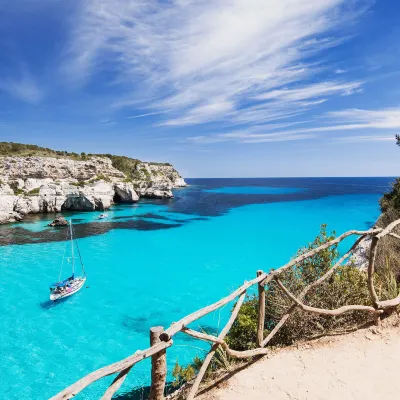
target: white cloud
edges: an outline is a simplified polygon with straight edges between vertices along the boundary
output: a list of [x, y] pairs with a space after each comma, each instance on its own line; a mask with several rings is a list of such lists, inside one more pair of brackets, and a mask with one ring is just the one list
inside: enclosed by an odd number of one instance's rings
[[262, 121], [285, 118], [304, 112], [335, 95], [351, 94], [361, 89], [361, 82], [325, 81], [320, 74], [327, 68], [315, 60], [321, 51], [338, 44], [346, 38], [334, 34], [334, 29], [344, 25], [357, 14], [344, 0], [172, 0], [168, 2], [157, 0], [85, 0], [78, 17], [64, 69], [70, 78], [83, 83], [94, 73], [102, 69], [112, 70], [117, 81], [132, 89], [130, 94], [120, 104], [146, 106], [150, 112], [167, 112], [166, 125], [187, 125], [215, 121], [232, 121], [236, 123], [258, 123]]
[[360, 89], [362, 82], [341, 83], [337, 82], [323, 82], [294, 89], [288, 89], [274, 90], [258, 96], [256, 98], [260, 100], [275, 100], [298, 101], [318, 98], [335, 94], [349, 95]]
[[[315, 138], [317, 134], [333, 132], [351, 132], [357, 130], [363, 131], [367, 130], [382, 131], [392, 130], [396, 131], [400, 129], [400, 108], [395, 109], [369, 110], [351, 109], [335, 112], [329, 112], [325, 114], [319, 120], [323, 119], [327, 124], [305, 128], [291, 129], [284, 129], [291, 127], [292, 124], [270, 124], [255, 126], [245, 129], [207, 136], [200, 136], [188, 139], [195, 143], [214, 143], [232, 141], [236, 141], [244, 143], [257, 143], [275, 141], [302, 140], [311, 138]], [[350, 143], [364, 141], [380, 141], [393, 140], [393, 135], [375, 135], [360, 135], [344, 137], [337, 137], [333, 140]], [[297, 124], [311, 122], [309, 121], [299, 121]], [[318, 120], [313, 120], [314, 125]]]
[[3, 79], [0, 83], [0, 91], [6, 92], [13, 97], [31, 104], [38, 104], [42, 100], [43, 96], [43, 92], [32, 77], [31, 75], [25, 72], [19, 78], [15, 78]]
[[126, 117], [129, 119], [133, 119], [142, 118], [144, 117], [156, 115], [162, 114], [165, 112], [149, 112], [151, 113], [147, 113], [131, 116]]
[[378, 141], [376, 142], [387, 141], [394, 142], [394, 138], [393, 135], [389, 136], [375, 136], [359, 135], [355, 135], [357, 136], [353, 136], [345, 137], [335, 138], [335, 141], [342, 143], [356, 143], [365, 142]]

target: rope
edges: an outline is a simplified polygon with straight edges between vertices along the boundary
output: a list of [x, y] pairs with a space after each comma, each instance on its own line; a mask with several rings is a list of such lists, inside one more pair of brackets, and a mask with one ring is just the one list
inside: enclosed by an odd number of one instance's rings
[[64, 247], [64, 254], [62, 260], [61, 267], [58, 280], [59, 282], [61, 281], [61, 277], [63, 268], [64, 261], [66, 257], [67, 246], [68, 242], [68, 231], [67, 231], [65, 244]]
[[[84, 275], [86, 275], [83, 262], [82, 263], [82, 259], [80, 251], [78, 244], [78, 241], [75, 241], [76, 246], [78, 253], [81, 265]], [[72, 231], [75, 235], [75, 231], [73, 226], [71, 223]]]

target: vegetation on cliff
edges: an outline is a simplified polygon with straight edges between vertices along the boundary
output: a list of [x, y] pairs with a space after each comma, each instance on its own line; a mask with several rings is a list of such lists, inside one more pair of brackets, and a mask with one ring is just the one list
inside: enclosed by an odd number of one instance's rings
[[380, 205], [382, 213], [394, 214], [393, 216], [396, 220], [395, 216], [400, 214], [400, 178], [397, 178], [392, 185], [392, 190], [389, 192], [384, 194], [380, 201]]
[[[312, 339], [324, 335], [346, 333], [359, 328], [373, 321], [372, 315], [361, 311], [352, 311], [336, 316], [331, 316], [306, 312], [297, 307], [286, 323], [267, 346], [277, 347], [286, 346], [300, 341]], [[368, 290], [367, 274], [358, 268], [351, 262], [338, 268], [335, 273], [321, 284], [311, 289], [304, 298], [304, 303], [312, 307], [328, 309], [336, 309], [342, 306], [356, 304], [368, 306], [373, 305]], [[303, 289], [323, 276], [336, 262], [339, 254], [336, 246], [331, 246], [287, 270], [279, 278], [287, 289], [297, 297]], [[241, 351], [257, 348], [258, 308], [258, 296], [253, 296], [244, 302], [234, 323], [226, 337], [226, 341], [230, 348]], [[391, 255], [392, 247], [383, 242], [382, 246], [378, 252], [379, 262], [376, 262], [375, 285], [378, 297], [383, 301], [397, 297], [400, 291], [400, 278], [398, 271], [400, 264]], [[282, 292], [278, 287], [275, 281], [271, 281], [266, 288], [265, 297], [265, 311], [264, 338], [270, 333], [293, 304]], [[219, 347], [215, 362], [208, 367], [206, 378], [213, 379], [219, 375], [230, 371], [237, 360], [230, 358], [223, 349]], [[193, 379], [201, 366], [201, 361], [197, 356], [191, 365], [183, 367], [176, 363], [173, 373], [176, 387]], [[322, 225], [320, 233], [314, 240], [305, 247], [299, 249], [295, 257], [314, 249], [335, 238], [335, 232], [328, 233], [326, 225]]]
[[[400, 217], [400, 178], [398, 178], [392, 183], [392, 188], [390, 192], [384, 194], [380, 200], [380, 204], [381, 210], [385, 217], [386, 217], [384, 222], [388, 222], [389, 223]], [[400, 135], [396, 134], [395, 136], [396, 144], [400, 147]]]
[[[100, 157], [106, 157], [110, 159], [113, 167], [126, 174], [129, 180], [137, 179], [147, 172], [144, 169], [138, 170], [142, 161], [138, 159], [110, 154], [93, 154], [89, 153], [87, 154], [83, 152], [79, 154], [74, 152], [59, 151], [34, 145], [9, 142], [0, 142], [0, 156], [23, 157], [42, 157], [67, 158], [78, 161], [83, 161], [93, 156]], [[148, 162], [149, 165], [166, 166], [173, 166], [169, 163]]]

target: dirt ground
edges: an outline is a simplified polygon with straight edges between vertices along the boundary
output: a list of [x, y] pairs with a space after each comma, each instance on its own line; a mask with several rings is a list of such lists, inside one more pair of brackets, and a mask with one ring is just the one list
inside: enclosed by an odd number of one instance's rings
[[253, 400], [309, 400], [374, 400], [378, 399], [389, 400], [400, 399], [400, 390], [396, 383], [400, 375], [400, 329], [398, 319], [391, 321], [379, 329], [375, 327], [358, 331], [344, 336], [328, 337], [278, 351], [270, 356], [265, 357], [236, 374], [228, 380], [217, 387], [198, 397], [202, 400], [234, 400], [238, 399]]

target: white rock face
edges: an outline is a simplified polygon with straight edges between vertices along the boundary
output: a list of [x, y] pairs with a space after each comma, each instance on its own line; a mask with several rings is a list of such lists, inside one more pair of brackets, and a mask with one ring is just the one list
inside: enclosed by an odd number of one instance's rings
[[368, 269], [369, 259], [369, 255], [372, 239], [368, 237], [362, 240], [355, 249], [352, 256], [351, 256], [349, 264], [351, 262], [358, 268], [362, 270], [366, 270]]
[[171, 165], [167, 164], [145, 163], [139, 163], [136, 167], [135, 175], [137, 178], [134, 183], [138, 190], [141, 197], [156, 198], [173, 198], [172, 190], [173, 188], [186, 186], [186, 183], [176, 170]]
[[115, 201], [132, 203], [138, 201], [139, 197], [158, 198], [172, 198], [172, 188], [186, 186], [185, 182], [176, 170], [169, 164], [162, 164], [139, 162], [132, 173], [133, 178], [127, 177], [124, 173], [113, 167], [111, 159], [104, 157], [92, 157], [87, 160], [74, 160], [66, 158], [36, 157], [0, 157], [0, 224], [21, 219], [25, 214], [47, 212], [59, 212], [65, 210], [104, 210], [110, 207]]
[[0, 224], [4, 224], [18, 221], [22, 220], [22, 216], [16, 212], [0, 212]]
[[121, 182], [114, 185], [115, 194], [119, 201], [122, 202], [135, 202], [139, 200], [139, 196], [134, 189], [132, 183]]
[[9, 218], [10, 213], [14, 213], [14, 204], [16, 200], [16, 196], [14, 196], [14, 192], [9, 185], [5, 184], [1, 184], [0, 187], [0, 213], [2, 216], [0, 219], [1, 220]]
[[[73, 179], [81, 181], [89, 180], [95, 178], [100, 175], [106, 176], [113, 180], [123, 179], [125, 176], [122, 172], [113, 167], [110, 159], [105, 157], [92, 157], [88, 160], [74, 160], [66, 158], [36, 157], [0, 157], [0, 176], [6, 177], [10, 180], [14, 180], [22, 179], [26, 183], [29, 178], [42, 180], [48, 178], [53, 181], [58, 180], [68, 180]], [[34, 187], [38, 187], [32, 179], [31, 183]]]

